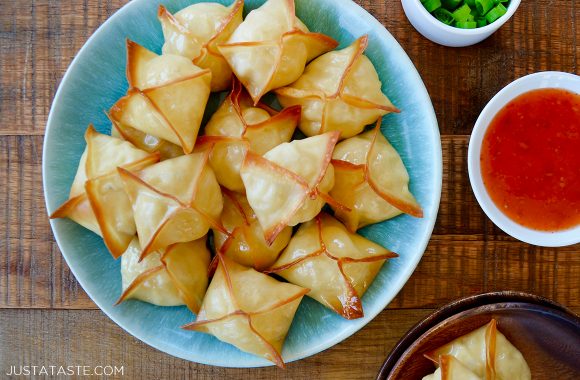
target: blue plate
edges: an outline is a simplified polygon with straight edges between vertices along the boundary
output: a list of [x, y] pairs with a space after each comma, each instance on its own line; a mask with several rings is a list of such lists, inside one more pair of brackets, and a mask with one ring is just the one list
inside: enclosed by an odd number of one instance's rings
[[[402, 48], [377, 20], [350, 0], [296, 0], [297, 14], [311, 30], [324, 33], [338, 40], [343, 48], [360, 36], [368, 33], [370, 42], [366, 53], [377, 68], [383, 85], [383, 91], [403, 113], [387, 115], [383, 123], [383, 132], [399, 152], [411, 176], [411, 190], [424, 209], [424, 218], [418, 219], [405, 215], [363, 229], [363, 235], [399, 253], [400, 257], [387, 263], [363, 298], [364, 318], [348, 321], [306, 297], [299, 308], [284, 346], [283, 358], [287, 362], [307, 357], [333, 346], [359, 330], [387, 306], [407, 281], [420, 260], [432, 232], [440, 199], [442, 172], [441, 146], [437, 122], [429, 96], [419, 75]], [[50, 213], [66, 200], [85, 145], [83, 135], [88, 124], [93, 123], [100, 132], [109, 132], [110, 126], [104, 114], [128, 89], [125, 74], [125, 38], [129, 38], [159, 53], [164, 40], [156, 15], [158, 5], [163, 2], [172, 13], [196, 2], [191, 0], [133, 0], [106, 21], [85, 44], [70, 66], [60, 85], [52, 106], [45, 135], [43, 158], [43, 178], [47, 207]], [[184, 307], [162, 308], [138, 301], [129, 301], [115, 307], [114, 303], [121, 293], [120, 262], [113, 259], [99, 237], [68, 220], [52, 220], [51, 225], [60, 248], [69, 266], [84, 289], [96, 304], [122, 328], [147, 344], [172, 355], [199, 363], [230, 367], [254, 367], [270, 365], [266, 360], [245, 353], [206, 334], [181, 330], [180, 326], [193, 320], [194, 316]], [[246, 12], [261, 5], [265, 0], [246, 0]]]

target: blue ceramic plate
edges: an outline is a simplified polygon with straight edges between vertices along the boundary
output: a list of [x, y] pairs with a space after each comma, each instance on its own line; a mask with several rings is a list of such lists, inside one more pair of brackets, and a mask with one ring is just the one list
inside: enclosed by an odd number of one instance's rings
[[[399, 152], [410, 174], [412, 191], [423, 208], [425, 217], [420, 220], [406, 215], [363, 229], [363, 235], [399, 253], [400, 257], [387, 263], [363, 298], [364, 318], [348, 321], [306, 297], [298, 310], [284, 347], [283, 358], [287, 362], [307, 357], [335, 345], [360, 329], [386, 307], [404, 285], [420, 260], [432, 231], [439, 203], [442, 177], [440, 138], [436, 119], [429, 96], [419, 75], [403, 49], [378, 21], [350, 0], [296, 0], [297, 15], [314, 31], [331, 35], [344, 47], [363, 34], [369, 34], [370, 42], [367, 54], [379, 72], [384, 92], [403, 113], [389, 115], [384, 119], [383, 132]], [[88, 124], [93, 123], [100, 132], [109, 132], [110, 126], [103, 112], [125, 93], [128, 87], [125, 77], [125, 38], [129, 38], [159, 53], [163, 43], [162, 32], [156, 17], [157, 7], [163, 2], [172, 13], [198, 1], [186, 0], [133, 0], [114, 15], [98, 29], [81, 50], [69, 68], [55, 97], [48, 121], [44, 143], [43, 176], [47, 209], [52, 212], [66, 199], [85, 145], [83, 135]], [[84, 289], [97, 305], [120, 326], [143, 342], [172, 355], [199, 363], [232, 367], [258, 367], [272, 364], [262, 359], [245, 353], [208, 335], [182, 330], [180, 326], [193, 320], [194, 316], [184, 307], [162, 308], [138, 301], [130, 301], [114, 307], [114, 303], [121, 293], [120, 262], [113, 259], [99, 237], [68, 220], [52, 220], [51, 224], [58, 244], [68, 264]], [[246, 0], [246, 12], [261, 5], [265, 0]]]

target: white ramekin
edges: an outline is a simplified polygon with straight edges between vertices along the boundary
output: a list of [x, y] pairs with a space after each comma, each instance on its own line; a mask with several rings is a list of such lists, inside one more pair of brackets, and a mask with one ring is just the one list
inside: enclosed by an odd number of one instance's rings
[[520, 4], [521, 0], [511, 0], [506, 13], [494, 22], [481, 28], [469, 29], [462, 29], [446, 25], [438, 20], [425, 9], [420, 0], [401, 0], [406, 16], [417, 31], [430, 40], [441, 45], [452, 47], [462, 47], [472, 45], [482, 41], [487, 38], [501, 27], [506, 22], [511, 18]]
[[470, 140], [468, 154], [468, 168], [471, 185], [478, 202], [485, 213], [498, 227], [511, 236], [524, 242], [540, 246], [552, 247], [572, 245], [580, 242], [580, 226], [565, 230], [553, 232], [547, 232], [530, 229], [516, 223], [499, 210], [488, 194], [481, 175], [480, 161], [482, 140], [489, 125], [495, 116], [509, 101], [522, 94], [529, 91], [542, 88], [559, 88], [568, 90], [580, 94], [580, 79], [578, 75], [560, 72], [539, 72], [521, 78], [511, 83], [495, 95], [484, 108], [476, 122]]

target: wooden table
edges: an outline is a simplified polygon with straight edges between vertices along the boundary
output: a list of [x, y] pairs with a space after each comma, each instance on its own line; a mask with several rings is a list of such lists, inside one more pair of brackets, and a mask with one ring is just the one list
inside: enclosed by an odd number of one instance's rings
[[580, 245], [558, 249], [531, 246], [508, 237], [487, 219], [476, 202], [468, 182], [466, 158], [469, 135], [480, 110], [495, 93], [514, 79], [541, 70], [557, 70], [578, 73], [579, 10], [575, 0], [524, 0], [514, 17], [488, 40], [473, 47], [458, 49], [447, 48], [431, 43], [416, 32], [405, 17], [398, 0], [361, 0], [357, 1], [382, 22], [401, 44], [416, 65], [430, 93], [438, 118], [442, 137], [444, 173], [441, 206], [432, 239], [419, 266], [408, 283], [387, 309], [362, 330], [342, 343], [318, 355], [289, 365], [287, 369], [226, 369], [194, 364], [168, 356], [136, 340], [107, 318], [87, 297], [64, 262], [49, 227], [42, 193], [41, 158], [44, 128], [54, 93], [70, 61], [94, 30], [127, 1], [121, 0], [2, 0], [0, 10], [0, 370], [0, 378], [13, 365], [124, 365], [124, 377], [155, 378], [195, 377], [200, 379], [227, 378], [256, 379], [284, 378], [301, 379], [370, 379], [375, 375], [385, 357], [396, 342], [410, 327], [434, 309], [457, 297], [493, 290], [522, 290], [549, 297], [580, 313]]

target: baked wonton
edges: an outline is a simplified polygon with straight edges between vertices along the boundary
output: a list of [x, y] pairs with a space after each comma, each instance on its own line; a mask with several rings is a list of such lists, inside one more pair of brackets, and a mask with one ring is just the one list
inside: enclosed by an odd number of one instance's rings
[[251, 208], [244, 195], [225, 190], [223, 190], [224, 206], [221, 216], [221, 223], [228, 233], [214, 231], [215, 250], [243, 265], [254, 268], [259, 271], [269, 268], [276, 260], [280, 252], [288, 245], [292, 232], [291, 226], [284, 228], [270, 246], [265, 240], [264, 233], [254, 212]]
[[238, 264], [222, 255], [218, 255], [219, 261], [218, 267], [205, 296], [201, 309], [195, 322], [184, 326], [185, 329], [208, 333], [247, 352], [263, 357], [273, 362], [280, 367], [285, 367], [281, 355], [282, 346], [296, 311], [304, 295], [309, 290], [292, 284], [280, 282], [269, 276]]
[[376, 127], [372, 130], [338, 143], [334, 151], [332, 163], [335, 169], [335, 185], [330, 194], [337, 202], [346, 207], [334, 208], [336, 216], [347, 226], [350, 231], [354, 231], [369, 224], [376, 223], [404, 213], [417, 217], [423, 217], [422, 209], [408, 189], [409, 177], [401, 158], [380, 131], [380, 121], [378, 121]]
[[283, 110], [279, 113], [261, 104], [254, 107], [248, 95], [239, 82], [235, 80], [232, 91], [212, 117], [205, 128], [205, 135], [199, 139], [199, 145], [211, 148], [211, 152], [209, 161], [216, 175], [218, 182], [223, 186], [232, 191], [244, 192], [245, 190], [240, 174], [240, 168], [243, 162], [247, 151], [250, 150], [261, 155], [282, 143], [290, 141], [300, 117], [300, 107], [291, 107]]
[[245, 85], [256, 105], [262, 96], [271, 90], [290, 84], [299, 78], [308, 62], [318, 56], [337, 47], [337, 42], [328, 36], [317, 33], [310, 33], [305, 25], [296, 17], [294, 0], [268, 0], [260, 7], [250, 12], [244, 21], [234, 32], [225, 44], [218, 45], [219, 50], [228, 62], [236, 76]]
[[162, 50], [164, 54], [174, 54], [183, 56], [193, 61], [193, 63], [201, 68], [210, 69], [212, 73], [211, 91], [224, 91], [231, 85], [232, 77], [232, 72], [228, 64], [219, 51], [216, 45], [226, 42], [233, 32], [242, 23], [243, 0], [236, 0], [229, 7], [216, 3], [203, 2], [191, 5], [172, 15], [163, 5], [159, 7], [158, 17], [161, 23], [165, 40]]
[[361, 298], [378, 273], [386, 259], [393, 258], [397, 255], [373, 242], [357, 234], [349, 232], [340, 222], [327, 214], [321, 213], [313, 220], [301, 225], [287, 247], [272, 268], [268, 272], [277, 274], [294, 284], [311, 289], [309, 296], [348, 319], [354, 319], [364, 317]]
[[112, 125], [111, 135], [125, 140], [130, 142], [135, 146], [140, 149], [150, 153], [159, 153], [160, 160], [164, 160], [183, 155], [183, 149], [178, 145], [176, 145], [168, 141], [146, 133], [118, 122], [110, 118]]
[[[114, 170], [110, 173], [87, 180], [85, 184], [85, 188], [88, 199], [97, 221], [105, 244], [115, 259], [123, 254], [137, 232], [131, 203], [125, 191], [123, 183], [117, 171], [118, 170]], [[128, 170], [141, 170], [159, 161], [159, 154], [153, 154], [143, 159], [123, 166]]]
[[382, 116], [390, 112], [399, 112], [382, 92], [380, 79], [372, 63], [363, 53], [368, 43], [368, 36], [363, 36], [346, 49], [328, 52], [310, 63], [300, 78], [289, 86], [275, 91], [281, 104], [286, 107], [296, 105], [302, 105], [302, 114], [299, 126], [300, 130], [309, 137], [330, 131], [341, 131], [341, 138], [349, 138], [362, 132], [365, 126], [373, 123]]
[[447, 355], [453, 356], [480, 379], [511, 380], [531, 380], [530, 370], [521, 352], [511, 344], [503, 334], [498, 330], [496, 321], [492, 319], [489, 323], [425, 355], [429, 359], [438, 365], [440, 357]]
[[223, 204], [220, 188], [211, 169], [207, 164], [207, 152], [197, 152], [161, 162], [138, 172], [133, 172], [123, 169], [118, 169], [131, 202], [140, 243], [143, 250], [141, 256], [141, 260], [152, 252], [163, 249], [175, 243], [192, 241], [203, 237], [211, 227], [222, 230], [219, 219]]
[[479, 377], [462, 364], [460, 361], [449, 355], [444, 355], [439, 357], [438, 366], [439, 367], [433, 374], [423, 377], [423, 380], [480, 380], [484, 379]]
[[128, 299], [136, 299], [162, 306], [171, 306], [186, 305], [194, 313], [198, 312], [208, 284], [208, 270], [210, 262], [210, 253], [206, 245], [206, 237], [191, 242], [174, 244], [161, 252], [154, 252], [139, 262], [141, 250], [138, 239], [134, 237], [127, 250], [121, 257], [121, 268], [123, 293], [117, 302], [118, 304]]
[[[99, 235], [103, 236], [85, 190], [85, 183], [89, 180], [116, 172], [116, 168], [120, 166], [135, 166], [140, 167], [157, 161], [158, 157], [136, 148], [130, 143], [117, 138], [99, 133], [90, 125], [85, 134], [86, 147], [81, 157], [77, 171], [70, 192], [69, 199], [52, 214], [50, 218], [68, 218]], [[107, 246], [110, 241], [106, 238]]]
[[134, 128], [150, 135], [163, 139], [180, 146], [186, 154], [192, 152], [198, 133], [210, 92], [211, 72], [198, 67], [185, 57], [169, 54], [160, 56], [131, 41], [127, 41], [127, 76], [130, 88], [126, 96], [120, 99], [110, 110], [110, 117], [119, 124]]
[[248, 152], [241, 169], [241, 176], [245, 187], [248, 201], [255, 213], [263, 229], [266, 241], [271, 244], [279, 233], [287, 226], [293, 226], [310, 220], [316, 216], [327, 201], [332, 202], [328, 194], [334, 184], [334, 171], [330, 161], [333, 149], [338, 139], [338, 132], [331, 132], [325, 134], [282, 144], [269, 151], [262, 157], [252, 152]]

